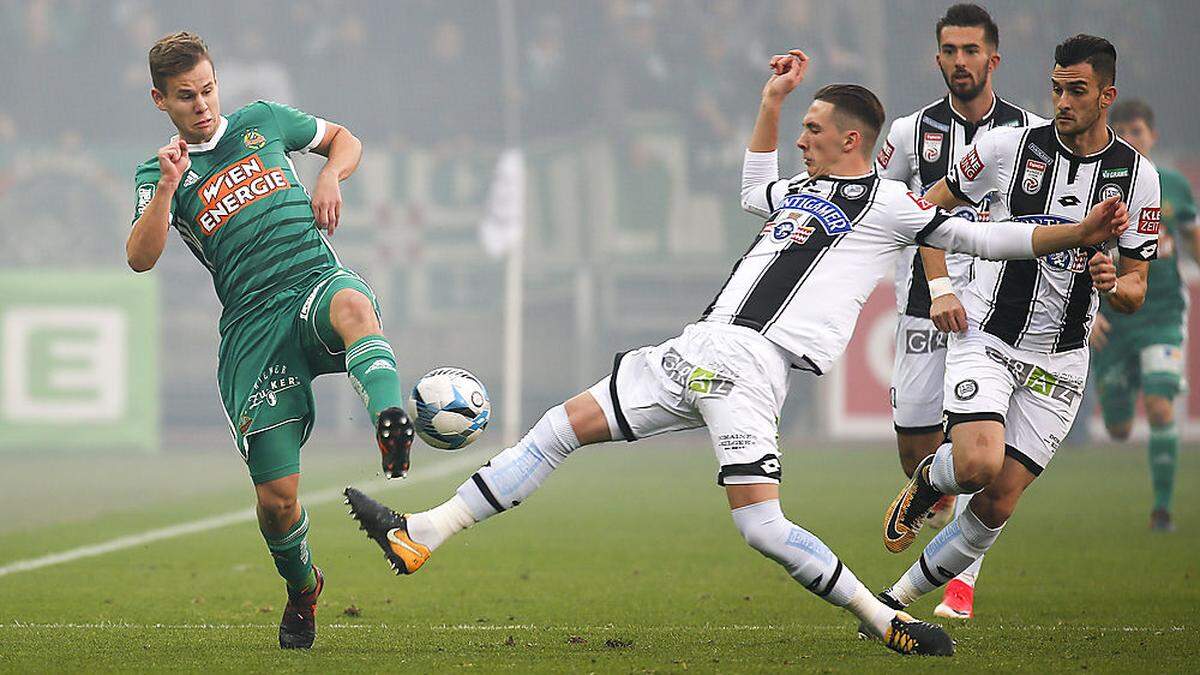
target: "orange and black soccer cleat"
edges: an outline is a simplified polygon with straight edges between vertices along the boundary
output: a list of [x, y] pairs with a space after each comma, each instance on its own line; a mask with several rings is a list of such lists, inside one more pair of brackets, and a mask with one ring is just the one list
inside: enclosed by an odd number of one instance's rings
[[883, 538], [885, 546], [891, 553], [900, 553], [909, 547], [916, 538], [931, 508], [943, 496], [930, 483], [928, 477], [929, 468], [933, 461], [933, 455], [929, 455], [918, 464], [912, 478], [891, 504], [885, 514], [883, 522]]
[[413, 574], [429, 559], [431, 552], [428, 547], [415, 542], [409, 536], [407, 530], [407, 516], [398, 514], [387, 507], [356, 489], [349, 487], [344, 492], [352, 517], [359, 522], [360, 528], [379, 545], [396, 574]]

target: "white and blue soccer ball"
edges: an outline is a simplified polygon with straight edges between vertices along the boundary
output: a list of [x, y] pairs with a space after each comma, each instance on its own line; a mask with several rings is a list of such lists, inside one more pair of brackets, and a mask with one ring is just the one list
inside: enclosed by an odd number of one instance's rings
[[490, 419], [490, 402], [486, 389], [480, 380], [465, 369], [453, 367], [442, 367], [429, 372], [417, 382], [408, 401], [407, 412], [422, 440], [434, 448], [451, 451], [461, 449], [475, 440], [486, 427]]

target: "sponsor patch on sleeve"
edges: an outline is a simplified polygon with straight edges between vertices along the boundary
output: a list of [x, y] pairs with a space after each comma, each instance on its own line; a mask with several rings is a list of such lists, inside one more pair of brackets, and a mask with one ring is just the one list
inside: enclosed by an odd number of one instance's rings
[[983, 169], [984, 165], [978, 154], [977, 148], [972, 148], [970, 152], [962, 158], [959, 164], [959, 169], [964, 177], [968, 180], [973, 181], [979, 176]]
[[1160, 233], [1161, 215], [1161, 209], [1158, 207], [1146, 207], [1141, 209], [1137, 224], [1137, 232], [1141, 234], [1152, 235], [1156, 235]]
[[140, 217], [152, 199], [155, 191], [155, 184], [143, 184], [138, 186], [137, 193], [136, 217]]
[[879, 150], [876, 161], [883, 168], [887, 168], [894, 152], [894, 146], [889, 142], [885, 140], [884, 144]]
[[907, 194], [910, 199], [922, 210], [928, 210], [936, 208], [934, 204], [923, 197], [915, 195], [913, 192], [909, 191]]

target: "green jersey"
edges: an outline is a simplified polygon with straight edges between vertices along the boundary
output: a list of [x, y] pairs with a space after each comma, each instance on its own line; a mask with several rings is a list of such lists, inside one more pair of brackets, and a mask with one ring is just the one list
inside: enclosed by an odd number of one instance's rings
[[[172, 199], [170, 221], [194, 255], [209, 271], [223, 309], [220, 324], [221, 333], [279, 292], [338, 266], [335, 254], [316, 226], [309, 197], [288, 155], [293, 152], [308, 152], [322, 140], [326, 125], [323, 120], [281, 104], [258, 100], [220, 119], [216, 132], [208, 142], [188, 146], [190, 162]], [[135, 177], [135, 222], [153, 196], [160, 176], [157, 156], [138, 166]]]
[[[1101, 311], [1110, 322], [1115, 336], [1123, 333], [1169, 326], [1177, 331], [1181, 325], [1187, 305], [1187, 292], [1179, 269], [1178, 256], [1195, 224], [1197, 213], [1191, 190], [1185, 178], [1179, 172], [1159, 167], [1161, 195], [1161, 225], [1174, 241], [1175, 254], [1165, 257], [1160, 257], [1150, 263], [1146, 296], [1142, 308], [1132, 315], [1116, 312], [1106, 303], [1102, 303]], [[1134, 221], [1137, 215], [1130, 213], [1130, 220]]]

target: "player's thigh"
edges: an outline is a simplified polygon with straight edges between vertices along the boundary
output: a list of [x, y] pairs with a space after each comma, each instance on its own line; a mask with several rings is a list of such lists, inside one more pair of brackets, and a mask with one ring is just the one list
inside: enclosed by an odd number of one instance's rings
[[297, 311], [296, 319], [300, 328], [300, 337], [313, 363], [314, 373], [341, 372], [344, 368], [346, 344], [333, 321], [332, 310], [335, 297], [361, 307], [365, 301], [370, 303], [378, 330], [382, 331], [382, 321], [377, 298], [368, 284], [358, 275], [347, 269], [340, 268], [319, 279], [305, 296]]
[[943, 391], [946, 355], [946, 334], [937, 331], [931, 320], [902, 315], [898, 320], [891, 390], [891, 402], [895, 429], [899, 435], [921, 435], [940, 430], [943, 416]]
[[[296, 332], [296, 325], [287, 311], [278, 307], [267, 307], [259, 316], [236, 327], [223, 338], [218, 367], [218, 383], [222, 400], [237, 447], [245, 460], [250, 464], [249, 441], [255, 435], [287, 425], [300, 430], [297, 452], [312, 426], [314, 403], [311, 385], [313, 377], [306, 354]], [[266, 475], [252, 467], [251, 473], [256, 483], [282, 475], [270, 470]]]
[[1093, 365], [1094, 380], [1104, 423], [1111, 433], [1127, 433], [1134, 417], [1140, 377], [1140, 368], [1136, 351], [1130, 348], [1125, 343], [1111, 342], [1102, 349], [1095, 353]]
[[265, 508], [282, 508], [289, 503], [294, 503], [297, 497], [300, 455], [304, 434], [304, 421], [292, 421], [247, 436], [248, 451], [246, 461], [261, 506]]
[[[947, 351], [943, 401], [946, 411], [946, 427], [953, 443], [956, 470], [962, 469], [964, 475], [1000, 470], [1004, 451], [1003, 432], [1015, 387], [1015, 379], [1008, 366], [1000, 342], [972, 329], [965, 335], [951, 335]], [[968, 470], [974, 464], [979, 470]]]
[[1048, 465], [1073, 425], [1081, 405], [1089, 358], [1087, 348], [1059, 354], [1020, 354], [1027, 366], [1022, 372], [1029, 372], [1024, 385], [1015, 392], [1006, 427], [1006, 455], [1020, 463], [1035, 476], [1039, 475]]
[[1147, 345], [1140, 350], [1138, 357], [1141, 374], [1142, 392], [1147, 395], [1172, 400], [1185, 388], [1185, 361], [1182, 345], [1177, 343], [1157, 343]]
[[586, 390], [603, 412], [611, 439], [633, 441], [669, 432], [697, 428], [704, 424], [699, 412], [686, 401], [683, 387], [663, 374], [662, 360], [676, 353], [673, 347], [678, 337], [660, 344], [616, 354], [611, 373]]

